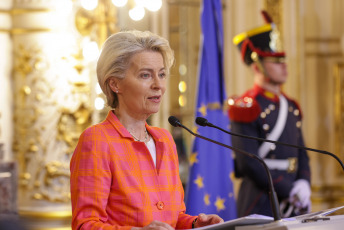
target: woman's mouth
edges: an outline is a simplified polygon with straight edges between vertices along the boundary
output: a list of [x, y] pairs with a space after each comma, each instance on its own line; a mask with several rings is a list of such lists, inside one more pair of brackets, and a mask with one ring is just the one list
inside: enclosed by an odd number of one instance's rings
[[153, 97], [148, 97], [149, 100], [155, 102], [155, 103], [159, 103], [161, 98], [161, 96], [151, 96]]

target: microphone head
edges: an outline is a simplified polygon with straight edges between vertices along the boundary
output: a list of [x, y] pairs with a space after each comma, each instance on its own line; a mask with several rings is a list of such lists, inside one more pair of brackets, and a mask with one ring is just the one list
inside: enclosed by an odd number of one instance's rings
[[170, 116], [168, 119], [169, 123], [173, 126], [176, 127], [180, 127], [181, 125], [181, 124], [178, 118], [174, 117], [175, 116]]
[[202, 117], [197, 117], [195, 121], [197, 122], [195, 123], [201, 126], [207, 126], [208, 124], [208, 120]]

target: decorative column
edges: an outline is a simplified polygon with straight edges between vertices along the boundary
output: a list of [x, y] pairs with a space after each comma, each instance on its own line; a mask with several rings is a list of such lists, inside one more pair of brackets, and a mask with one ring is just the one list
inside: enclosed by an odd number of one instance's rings
[[12, 157], [11, 142], [12, 144], [12, 112], [11, 108], [12, 104], [11, 77], [12, 61], [12, 44], [10, 36], [11, 18], [9, 11], [12, 6], [12, 0], [5, 0], [0, 2], [0, 58], [0, 137], [0, 222], [5, 221], [14, 220], [15, 223], [18, 219], [17, 210], [17, 168], [16, 162], [13, 162]]
[[13, 22], [11, 30], [13, 42], [13, 63], [14, 133], [13, 150], [14, 156], [18, 163], [19, 176], [18, 183], [18, 209], [21, 216], [31, 229], [65, 229], [70, 227], [71, 215], [69, 176], [69, 162], [77, 141], [81, 132], [91, 124], [91, 114], [93, 109], [91, 103], [92, 91], [90, 85], [93, 80], [90, 76], [90, 66], [81, 53], [81, 39], [74, 28], [73, 19], [73, 2], [69, 0], [15, 0], [10, 12]]
[[11, 143], [12, 141], [12, 111], [11, 107], [13, 100], [11, 88], [11, 80], [12, 58], [12, 44], [10, 35], [11, 21], [11, 17], [9, 9], [11, 9], [12, 5], [12, 0], [5, 0], [0, 2], [0, 51], [0, 88], [1, 86], [0, 94], [0, 162], [10, 161], [12, 157]]

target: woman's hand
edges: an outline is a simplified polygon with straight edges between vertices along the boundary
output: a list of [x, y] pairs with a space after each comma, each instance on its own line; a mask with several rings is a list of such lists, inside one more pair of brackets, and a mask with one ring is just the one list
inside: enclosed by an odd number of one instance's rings
[[213, 214], [207, 215], [202, 213], [200, 214], [199, 214], [196, 221], [194, 225], [194, 228], [204, 227], [205, 226], [219, 223], [223, 223], [225, 221], [222, 218], [215, 214]]
[[143, 227], [134, 227], [130, 229], [132, 230], [174, 230], [174, 228], [168, 224], [166, 223], [154, 220], [155, 221], [153, 221], [149, 224]]

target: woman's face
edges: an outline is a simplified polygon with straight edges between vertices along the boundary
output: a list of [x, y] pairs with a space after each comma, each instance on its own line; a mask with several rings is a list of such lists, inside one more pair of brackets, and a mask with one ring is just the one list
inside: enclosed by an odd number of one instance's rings
[[150, 51], [145, 51], [136, 54], [130, 59], [129, 67], [125, 73], [125, 77], [123, 79], [119, 80], [117, 85], [119, 104], [119, 109], [124, 109], [130, 116], [137, 117], [143, 116], [148, 118], [148, 116], [159, 111], [159, 108], [166, 89], [166, 71], [165, 69], [162, 55], [158, 52]]

